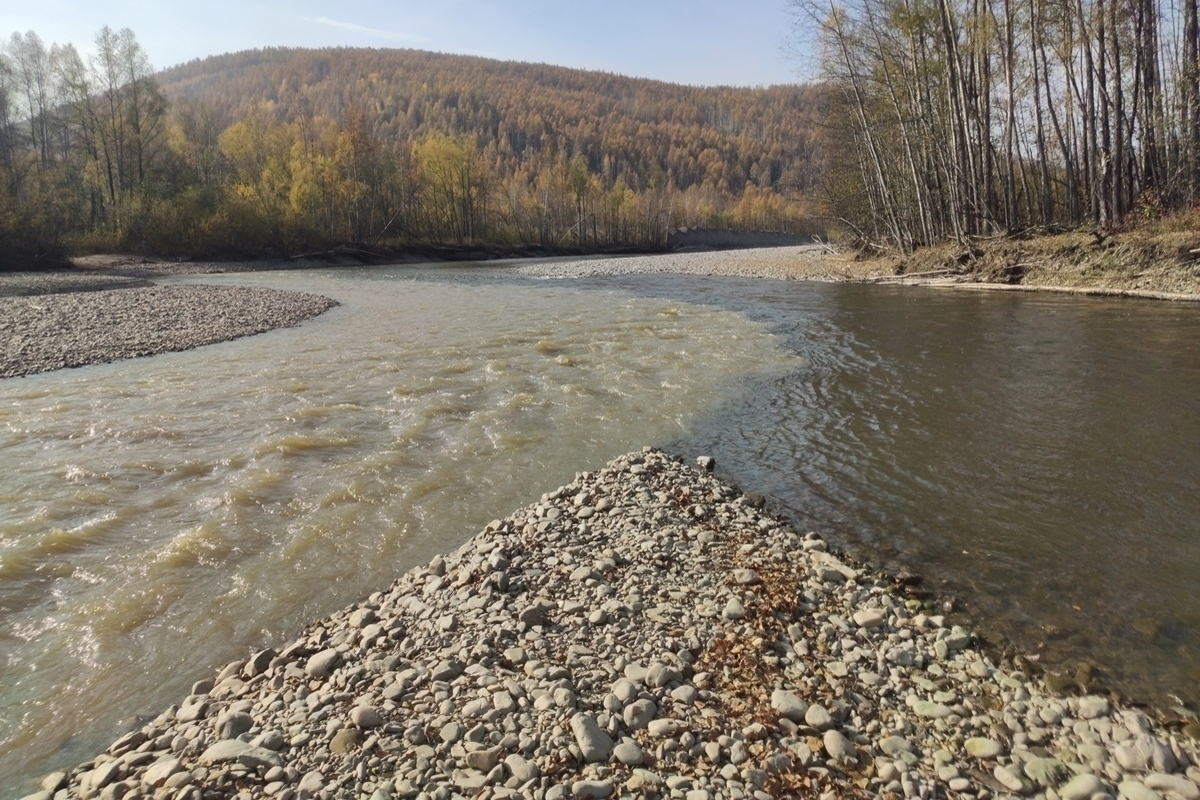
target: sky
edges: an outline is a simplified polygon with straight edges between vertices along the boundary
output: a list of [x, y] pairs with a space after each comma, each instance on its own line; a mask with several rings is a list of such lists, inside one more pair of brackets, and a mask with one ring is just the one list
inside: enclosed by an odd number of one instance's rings
[[0, 37], [33, 29], [45, 42], [72, 43], [85, 54], [102, 25], [132, 29], [156, 70], [210, 55], [268, 46], [411, 48], [592, 69], [695, 85], [762, 86], [801, 81], [804, 65], [788, 52], [794, 25], [785, 0], [371, 0], [292, 0], [0, 0]]

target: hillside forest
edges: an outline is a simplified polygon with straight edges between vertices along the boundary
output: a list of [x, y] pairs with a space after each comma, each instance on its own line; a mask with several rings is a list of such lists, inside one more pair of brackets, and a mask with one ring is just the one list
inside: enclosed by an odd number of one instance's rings
[[809, 232], [822, 160], [819, 130], [809, 122], [820, 100], [820, 90], [800, 85], [761, 89], [689, 87], [556, 67], [404, 50], [257, 50], [193, 61], [156, 74], [132, 31], [103, 28], [86, 56], [71, 44], [46, 44], [35, 32], [13, 33], [0, 51], [0, 252], [36, 257], [66, 252], [116, 250], [170, 256], [284, 255], [331, 247], [382, 249], [420, 244], [569, 246], [592, 249], [660, 246], [669, 231], [680, 226]]
[[1200, 194], [1200, 24], [1197, 0], [839, 0], [789, 0], [801, 30], [811, 31], [830, 99], [825, 120], [839, 134], [827, 137], [831, 213], [854, 224], [863, 240], [906, 251], [924, 244], [1009, 233], [1083, 227], [1102, 233], [1195, 208]]

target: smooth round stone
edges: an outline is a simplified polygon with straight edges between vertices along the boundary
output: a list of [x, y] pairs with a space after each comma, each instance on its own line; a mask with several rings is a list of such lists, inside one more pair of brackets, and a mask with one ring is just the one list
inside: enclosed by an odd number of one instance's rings
[[1009, 768], [1004, 766], [996, 766], [993, 771], [993, 775], [1000, 783], [1013, 792], [1023, 792], [1024, 784], [1020, 777]]
[[1174, 793], [1188, 800], [1200, 800], [1200, 788], [1192, 781], [1182, 776], [1163, 773], [1151, 773], [1142, 779], [1144, 784], [1149, 788], [1157, 791]]
[[854, 745], [840, 732], [836, 730], [827, 730], [823, 737], [823, 745], [830, 757], [840, 762], [854, 761], [856, 758]]
[[679, 723], [673, 719], [654, 719], [647, 725], [647, 729], [650, 735], [657, 738], [674, 737], [679, 730]]
[[1032, 758], [1024, 763], [1023, 772], [1032, 782], [1041, 787], [1051, 787], [1057, 784], [1064, 775], [1066, 768], [1059, 760], [1050, 758]]
[[1083, 719], [1088, 720], [1109, 714], [1109, 702], [1106, 697], [1098, 696], [1086, 696], [1079, 699], [1079, 717]]
[[966, 740], [964, 746], [968, 754], [974, 758], [982, 760], [994, 759], [1004, 752], [1004, 748], [1002, 744], [994, 739], [986, 738], [971, 738]]
[[219, 717], [216, 724], [216, 732], [219, 739], [233, 739], [250, 730], [254, 724], [254, 719], [246, 712], [227, 712]]
[[690, 704], [695, 701], [698, 693], [696, 688], [690, 685], [685, 684], [677, 688], [671, 692], [672, 699], [685, 704]]
[[922, 700], [913, 703], [912, 711], [920, 717], [935, 719], [941, 719], [949, 716], [954, 712], [949, 707], [939, 703]]
[[500, 752], [499, 748], [490, 748], [488, 749], [478, 750], [467, 753], [466, 760], [467, 766], [472, 769], [485, 773], [490, 772], [500, 761]]
[[494, 709], [501, 714], [507, 714], [513, 712], [517, 707], [517, 703], [509, 692], [505, 691], [500, 691], [492, 696], [492, 704]]
[[362, 741], [362, 735], [359, 730], [352, 728], [344, 728], [336, 733], [330, 743], [330, 751], [339, 754], [345, 755], [356, 751]]
[[722, 611], [722, 615], [724, 619], [731, 621], [742, 619], [745, 615], [745, 608], [741, 601], [736, 598], [731, 598]]
[[504, 762], [509, 771], [516, 779], [522, 783], [535, 779], [540, 775], [540, 770], [535, 763], [518, 754], [510, 754], [505, 758]]
[[1089, 773], [1085, 773], [1076, 776], [1057, 790], [1062, 800], [1088, 800], [1094, 795], [1105, 791], [1105, 786], [1099, 778]]
[[781, 717], [798, 723], [803, 721], [810, 706], [793, 693], [782, 689], [777, 689], [772, 692], [771, 701], [772, 710]]
[[880, 749], [888, 756], [895, 757], [903, 753], [911, 753], [915, 752], [915, 748], [913, 744], [903, 737], [897, 736], [892, 736], [884, 739], [879, 742]]
[[465, 734], [466, 730], [462, 724], [457, 722], [450, 722], [443, 726], [439, 733], [439, 738], [449, 746], [461, 740]]
[[655, 717], [657, 713], [657, 706], [651, 700], [637, 700], [627, 706], [622, 714], [626, 725], [632, 730], [638, 730], [647, 726]]
[[363, 729], [379, 727], [383, 724], [383, 719], [379, 712], [374, 707], [368, 706], [357, 706], [351, 710], [351, 720], [354, 725]]
[[584, 780], [573, 782], [571, 789], [571, 794], [573, 798], [581, 799], [592, 798], [607, 798], [611, 796], [613, 789], [613, 783], [611, 779], [604, 780]]
[[336, 649], [330, 648], [319, 652], [308, 659], [305, 666], [305, 673], [308, 677], [319, 679], [326, 677], [334, 669], [341, 656]]
[[804, 716], [804, 722], [809, 726], [819, 731], [823, 731], [829, 729], [833, 724], [833, 720], [830, 714], [824, 707], [814, 704], [807, 709]]
[[854, 613], [852, 618], [854, 622], [859, 628], [870, 629], [882, 626], [885, 620], [883, 612], [877, 609], [864, 609]]
[[614, 747], [613, 754], [616, 759], [626, 766], [639, 766], [643, 764], [644, 760], [644, 754], [641, 748], [632, 740], [626, 739]]
[[585, 760], [589, 762], [606, 762], [612, 753], [613, 745], [612, 739], [600, 728], [595, 718], [588, 714], [579, 713], [570, 719], [570, 727], [582, 754]]
[[755, 585], [761, 583], [761, 578], [754, 570], [744, 568], [734, 569], [733, 574], [734, 581], [740, 585]]
[[1120, 783], [1118, 789], [1120, 796], [1132, 800], [1163, 800], [1162, 795], [1146, 786], [1141, 782], [1134, 780], [1127, 780]]
[[611, 692], [620, 700], [623, 705], [627, 705], [637, 699], [639, 691], [635, 684], [626, 678], [621, 678], [614, 682], [611, 688]]

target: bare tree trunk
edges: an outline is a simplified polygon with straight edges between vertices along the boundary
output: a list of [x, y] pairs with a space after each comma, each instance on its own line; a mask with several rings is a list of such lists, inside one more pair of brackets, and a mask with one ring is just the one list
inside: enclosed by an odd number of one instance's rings
[[1097, 89], [1098, 106], [1096, 110], [1100, 127], [1099, 169], [1100, 175], [1100, 185], [1097, 198], [1098, 222], [1102, 229], [1109, 229], [1114, 223], [1112, 209], [1113, 183], [1112, 143], [1110, 109], [1107, 74], [1107, 44], [1105, 0], [1096, 0], [1096, 41], [1097, 45], [1096, 64], [1097, 72], [1095, 82]]
[[[1043, 66], [1045, 65], [1045, 52], [1040, 41], [1040, 17], [1038, 0], [1030, 0], [1030, 27], [1033, 62], [1033, 80], [1037, 154], [1039, 170], [1039, 203], [1042, 225], [1049, 227], [1053, 221], [1053, 211], [1050, 182], [1049, 157], [1047, 149], [1042, 100], [1042, 77], [1038, 73], [1038, 55], [1041, 51]], [[1066, 161], [1069, 181], [1073, 173], [1069, 161]], [[1046, 91], [1048, 100], [1050, 92], [1047, 73], [1046, 78]]]
[[[1005, 22], [1004, 49], [1004, 61], [1006, 96], [1005, 121], [1005, 177], [1004, 188], [1005, 222], [1007, 228], [1011, 230], [1017, 223], [1018, 214], [1017, 207], [1015, 171], [1017, 167], [1017, 161], [1014, 150], [1017, 120], [1016, 115], [1016, 95], [1015, 78], [1016, 64], [1014, 0], [1004, 0]], [[1037, 81], [1036, 60], [1034, 66], [1034, 81], [1036, 86]], [[1041, 110], [1039, 101], [1037, 112], [1040, 127]]]
[[1196, 198], [1200, 193], [1200, 19], [1198, 15], [1198, 0], [1184, 0], [1184, 26], [1182, 52], [1182, 72], [1181, 79], [1184, 92], [1183, 104], [1185, 136], [1188, 153], [1187, 162], [1189, 200]]

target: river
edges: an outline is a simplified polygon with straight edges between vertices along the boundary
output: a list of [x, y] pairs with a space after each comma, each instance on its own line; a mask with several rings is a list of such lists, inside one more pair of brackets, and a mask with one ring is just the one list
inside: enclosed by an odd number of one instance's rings
[[725, 475], [773, 497], [797, 522], [886, 567], [916, 569], [939, 591], [958, 596], [986, 633], [1011, 640], [1051, 664], [1091, 661], [1128, 694], [1163, 703], [1200, 697], [1200, 600], [1192, 588], [1200, 553], [1200, 320], [1193, 307], [1159, 303], [650, 275], [573, 281], [536, 280], [483, 268], [367, 269], [205, 276], [194, 281], [262, 285], [324, 293], [343, 305], [301, 327], [180, 353], [0, 382], [0, 785], [7, 786], [91, 755], [140, 717], [157, 713], [218, 666], [384, 586], [404, 570], [460, 543], [484, 525], [620, 453], [652, 443], [686, 455], [715, 454]]

